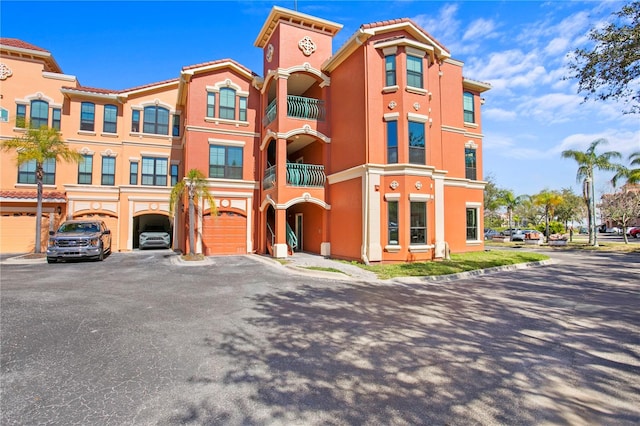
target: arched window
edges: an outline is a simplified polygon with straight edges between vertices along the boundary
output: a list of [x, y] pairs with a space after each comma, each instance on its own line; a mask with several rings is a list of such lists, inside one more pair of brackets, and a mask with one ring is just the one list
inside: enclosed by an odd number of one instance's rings
[[228, 88], [220, 88], [220, 99], [219, 114], [220, 118], [225, 119], [235, 120], [235, 104], [236, 94], [235, 90]]
[[47, 102], [39, 100], [32, 100], [31, 103], [30, 126], [37, 129], [43, 126], [48, 126], [48, 119], [49, 105]]
[[143, 129], [143, 133], [166, 135], [168, 135], [169, 125], [169, 110], [165, 108], [157, 106], [144, 107]]
[[471, 123], [475, 123], [474, 104], [474, 95], [469, 92], [464, 92], [463, 97], [464, 95], [464, 122]]

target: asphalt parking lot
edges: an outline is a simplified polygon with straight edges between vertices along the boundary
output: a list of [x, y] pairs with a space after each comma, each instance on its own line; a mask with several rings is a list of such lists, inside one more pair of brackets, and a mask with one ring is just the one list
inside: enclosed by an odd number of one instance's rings
[[414, 284], [360, 283], [297, 275], [249, 256], [215, 258], [207, 266], [183, 266], [172, 261], [173, 253], [164, 250], [111, 255], [103, 262], [22, 265], [2, 263], [0, 303], [1, 424], [163, 425], [192, 424], [224, 425], [481, 424], [595, 424], [636, 425], [640, 423], [640, 258], [639, 254], [559, 253], [553, 265], [500, 273], [451, 282]]

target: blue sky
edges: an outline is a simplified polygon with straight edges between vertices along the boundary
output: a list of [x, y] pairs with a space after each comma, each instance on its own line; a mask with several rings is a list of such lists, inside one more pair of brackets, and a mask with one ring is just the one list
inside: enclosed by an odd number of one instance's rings
[[[273, 4], [300, 11], [345, 25], [334, 39], [334, 52], [354, 33], [361, 24], [402, 17], [411, 18], [450, 50], [453, 58], [465, 62], [465, 77], [492, 83], [493, 89], [485, 93], [486, 103], [483, 107], [484, 145], [484, 172], [494, 176], [498, 186], [514, 190], [516, 195], [536, 193], [543, 189], [573, 188], [580, 194], [580, 186], [576, 184], [576, 164], [571, 160], [562, 159], [560, 153], [566, 149], [585, 150], [594, 139], [605, 138], [610, 142], [602, 150], [618, 150], [626, 158], [631, 152], [640, 150], [640, 116], [621, 114], [622, 107], [613, 103], [582, 102], [582, 96], [576, 93], [576, 81], [563, 79], [568, 72], [566, 54], [578, 47], [588, 46], [587, 33], [590, 28], [600, 25], [625, 3], [617, 1], [526, 1], [473, 1], [461, 2], [406, 0], [400, 1], [290, 1], [98, 2], [14, 2], [2, 0], [0, 34], [4, 37], [18, 38], [51, 51], [65, 73], [77, 76], [82, 85], [117, 90], [177, 77], [182, 66], [230, 57], [262, 75], [260, 50], [252, 45]], [[596, 175], [597, 192], [608, 191], [608, 175]]]

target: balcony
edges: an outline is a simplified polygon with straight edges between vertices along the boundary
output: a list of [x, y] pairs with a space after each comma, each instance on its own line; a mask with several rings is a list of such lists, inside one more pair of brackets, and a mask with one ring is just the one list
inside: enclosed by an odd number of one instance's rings
[[[324, 121], [326, 116], [326, 111], [323, 100], [290, 95], [287, 98], [287, 116], [290, 117], [306, 119], [320, 121]], [[277, 99], [275, 99], [270, 102], [265, 111], [265, 115], [263, 118], [263, 126], [267, 126], [274, 121], [277, 115]]]
[[[309, 187], [324, 188], [326, 182], [326, 178], [323, 165], [317, 165], [294, 163], [287, 163], [286, 170], [287, 185], [299, 187]], [[276, 176], [276, 166], [271, 166], [265, 170], [263, 181], [263, 189], [267, 190], [275, 186]]]
[[287, 115], [291, 117], [323, 121], [325, 120], [326, 112], [323, 100], [289, 95], [287, 98]]

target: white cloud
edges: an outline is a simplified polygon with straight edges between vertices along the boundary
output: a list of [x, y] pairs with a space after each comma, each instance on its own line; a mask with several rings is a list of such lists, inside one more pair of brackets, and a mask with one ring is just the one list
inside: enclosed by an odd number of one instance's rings
[[487, 36], [495, 36], [494, 31], [496, 27], [495, 23], [491, 20], [484, 19], [480, 18], [472, 22], [462, 38], [463, 41], [479, 38]]
[[517, 117], [517, 113], [512, 110], [507, 110], [499, 108], [487, 108], [483, 110], [483, 117], [486, 118], [493, 119], [499, 121], [509, 121], [514, 119]]
[[521, 114], [526, 114], [543, 122], [550, 124], [564, 122], [575, 119], [581, 115], [578, 108], [582, 99], [576, 95], [560, 93], [551, 93], [545, 95], [532, 97], [521, 103], [518, 108]]
[[543, 51], [548, 55], [557, 55], [561, 54], [564, 55], [569, 49], [568, 47], [570, 43], [569, 39], [565, 37], [556, 37], [549, 42]]
[[634, 131], [609, 128], [600, 132], [594, 133], [576, 133], [564, 138], [561, 143], [551, 150], [555, 153], [560, 153], [566, 150], [571, 150], [586, 151], [592, 142], [599, 139], [605, 139], [609, 143], [603, 143], [597, 146], [597, 154], [609, 151], [616, 151], [622, 153], [624, 160], [630, 153], [640, 150], [640, 129]]

